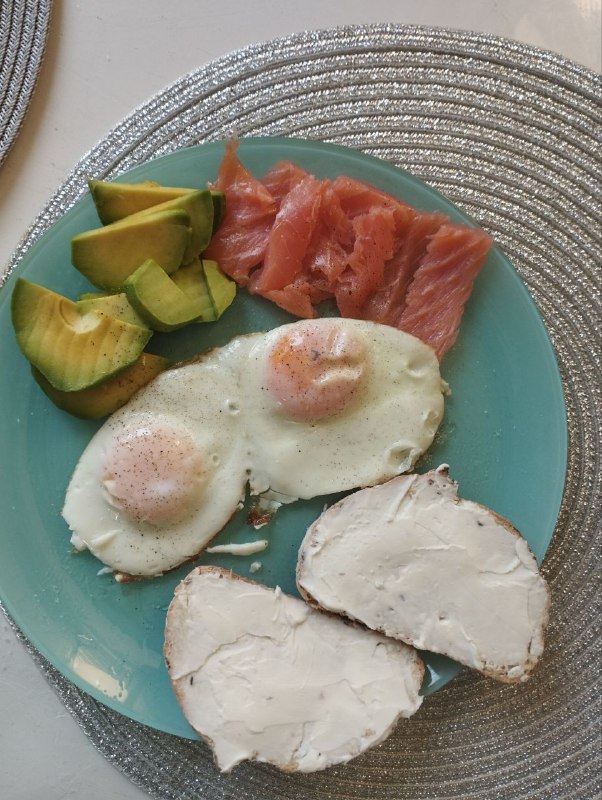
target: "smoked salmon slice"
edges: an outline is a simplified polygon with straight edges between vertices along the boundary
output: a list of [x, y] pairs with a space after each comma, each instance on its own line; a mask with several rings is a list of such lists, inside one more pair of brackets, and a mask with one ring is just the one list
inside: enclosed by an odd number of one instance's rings
[[425, 253], [431, 236], [448, 220], [442, 213], [417, 212], [399, 236], [395, 252], [392, 258], [385, 264], [383, 277], [378, 287], [368, 298], [361, 309], [360, 318], [397, 327], [405, 306], [405, 295], [416, 270]]
[[322, 279], [328, 286], [332, 298], [335, 283], [346, 268], [349, 254], [353, 251], [355, 235], [352, 222], [341, 206], [340, 200], [334, 189], [331, 181], [325, 181], [322, 190], [322, 200], [319, 215], [312, 239], [309, 245], [305, 261], [306, 272], [310, 275], [312, 284], [318, 279], [314, 273], [320, 273]]
[[280, 161], [275, 164], [266, 174], [261, 180], [262, 183], [275, 200], [279, 207], [282, 202], [283, 198], [300, 182], [309, 175], [304, 169], [290, 161]]
[[317, 317], [317, 313], [313, 304], [308, 283], [293, 283], [289, 286], [283, 289], [269, 290], [261, 293], [263, 297], [277, 305], [281, 308], [296, 316], [309, 319]]
[[394, 215], [396, 226], [403, 229], [407, 223], [416, 213], [414, 209], [388, 193], [357, 180], [346, 176], [339, 176], [332, 182], [333, 190], [337, 195], [342, 209], [350, 218], [373, 211], [377, 208], [390, 210]]
[[347, 269], [337, 279], [334, 292], [338, 308], [342, 316], [357, 318], [361, 315], [361, 309], [367, 299], [382, 283], [385, 263], [392, 258], [394, 250], [395, 232], [395, 224], [393, 208], [378, 207], [369, 212], [358, 215], [352, 221], [355, 237], [353, 250], [346, 259]]
[[416, 336], [433, 348], [440, 360], [455, 342], [466, 302], [472, 290], [474, 280], [482, 267], [492, 244], [492, 238], [482, 230], [459, 225], [443, 224], [431, 239], [425, 255], [417, 269], [406, 294], [405, 308], [400, 317], [397, 327]]
[[309, 174], [300, 181], [283, 197], [269, 235], [262, 267], [254, 273], [249, 284], [249, 292], [259, 293], [287, 287], [303, 270], [304, 261], [317, 221], [321, 205], [322, 183]]
[[267, 189], [243, 166], [236, 154], [237, 142], [231, 141], [227, 144], [224, 157], [221, 162], [214, 188], [226, 194], [226, 209], [224, 218], [205, 253], [205, 257], [218, 261], [222, 270], [241, 285], [246, 285], [250, 270], [262, 262], [277, 211], [277, 202]]

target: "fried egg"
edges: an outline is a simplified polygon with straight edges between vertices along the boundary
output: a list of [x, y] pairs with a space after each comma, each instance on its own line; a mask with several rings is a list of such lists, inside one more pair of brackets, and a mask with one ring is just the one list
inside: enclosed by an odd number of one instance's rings
[[88, 549], [113, 570], [135, 576], [156, 576], [196, 556], [227, 523], [249, 490], [255, 496], [271, 491], [289, 501], [374, 485], [409, 470], [431, 443], [443, 415], [443, 384], [434, 351], [416, 338], [390, 327], [357, 320], [325, 318], [288, 324], [267, 332], [236, 337], [227, 345], [161, 374], [107, 420], [84, 451], [67, 489], [63, 515], [73, 533], [72, 542], [79, 549]]

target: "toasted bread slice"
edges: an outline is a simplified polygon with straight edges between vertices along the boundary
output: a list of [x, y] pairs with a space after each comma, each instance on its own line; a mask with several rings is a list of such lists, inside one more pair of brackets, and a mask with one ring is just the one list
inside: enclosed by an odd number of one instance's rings
[[417, 648], [443, 654], [500, 681], [513, 683], [523, 681], [530, 675], [542, 653], [549, 606], [548, 589], [525, 539], [510, 523], [486, 507], [457, 497], [457, 485], [449, 479], [446, 466], [422, 475], [414, 474], [396, 478], [382, 485], [354, 493], [325, 511], [308, 530], [300, 548], [297, 572], [298, 589], [311, 605], [344, 615]]
[[187, 720], [211, 747], [220, 770], [228, 771], [246, 758], [270, 763], [288, 772], [312, 772], [347, 761], [384, 739], [393, 729], [400, 717], [410, 717], [421, 704], [420, 688], [425, 667], [414, 649], [331, 615], [316, 611], [300, 600], [217, 567], [197, 567], [177, 587], [166, 618], [165, 657], [172, 684]]

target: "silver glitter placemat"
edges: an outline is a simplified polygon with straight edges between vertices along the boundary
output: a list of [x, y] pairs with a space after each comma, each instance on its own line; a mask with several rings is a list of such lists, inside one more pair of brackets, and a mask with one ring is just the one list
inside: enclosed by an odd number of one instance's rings
[[553, 604], [545, 657], [534, 677], [522, 687], [507, 687], [466, 672], [425, 702], [418, 714], [376, 749], [345, 766], [314, 775], [286, 776], [267, 766], [243, 764], [227, 777], [217, 774], [206, 746], [148, 729], [111, 711], [65, 681], [28, 645], [34, 658], [91, 741], [108, 759], [153, 798], [187, 800], [374, 799], [587, 800], [600, 796], [600, 636], [599, 565], [602, 503], [600, 449], [602, 397], [601, 340], [601, 213], [599, 139], [602, 123], [599, 76], [559, 56], [508, 40], [475, 33], [393, 25], [377, 25], [304, 33], [234, 52], [177, 81], [130, 115], [82, 160], [29, 231], [11, 265], [85, 191], [85, 176], [110, 177], [149, 158], [187, 145], [239, 135], [284, 135], [324, 140], [360, 149], [404, 167], [439, 189], [493, 234], [517, 268], [544, 317], [558, 357], [567, 402], [569, 455], [566, 489], [557, 528], [542, 570], [551, 584]]
[[37, 80], [45, 49], [51, 13], [51, 0], [0, 0], [0, 166], [19, 133], [28, 108]]

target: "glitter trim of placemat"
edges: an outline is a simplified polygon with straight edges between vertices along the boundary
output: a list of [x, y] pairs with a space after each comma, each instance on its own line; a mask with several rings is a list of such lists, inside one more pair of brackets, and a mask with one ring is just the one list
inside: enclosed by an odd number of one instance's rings
[[51, 14], [51, 0], [38, 0], [34, 3], [30, 0], [1, 0], [0, 5], [0, 166], [13, 144], [20, 130], [27, 112], [37, 81], [45, 50]]
[[132, 781], [158, 800], [264, 800], [289, 798], [319, 800], [408, 800], [466, 798], [474, 800], [590, 800], [601, 796], [600, 615], [602, 368], [600, 133], [602, 129], [599, 76], [555, 54], [509, 40], [471, 32], [384, 24], [308, 32], [236, 51], [180, 79], [131, 114], [83, 158], [31, 228], [11, 262], [11, 268], [46, 229], [84, 192], [86, 176], [110, 177], [149, 158], [189, 145], [239, 135], [296, 136], [350, 146], [401, 166], [435, 186], [491, 233], [513, 262], [541, 311], [557, 354], [567, 402], [569, 457], [565, 494], [554, 538], [542, 568], [551, 585], [553, 605], [544, 659], [533, 678], [524, 686], [508, 687], [465, 672], [429, 700], [382, 745], [347, 765], [313, 775], [284, 775], [265, 765], [242, 764], [230, 775], [218, 775], [206, 746], [150, 729], [109, 710], [67, 682], [26, 643], [52, 685], [95, 746]]

